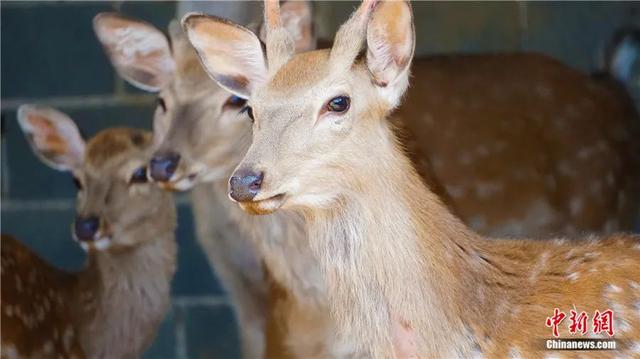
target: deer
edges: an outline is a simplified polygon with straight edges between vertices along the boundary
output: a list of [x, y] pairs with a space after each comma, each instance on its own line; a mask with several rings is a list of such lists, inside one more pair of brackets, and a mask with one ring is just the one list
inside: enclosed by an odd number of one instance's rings
[[[218, 278], [229, 293], [238, 322], [243, 356], [248, 358], [293, 356], [298, 357], [326, 356], [331, 350], [325, 339], [332, 332], [327, 323], [328, 312], [322, 299], [323, 290], [318, 271], [307, 246], [300, 245], [306, 238], [301, 217], [278, 215], [267, 218], [250, 217], [227, 199], [227, 179], [250, 145], [251, 123], [244, 110], [245, 100], [218, 86], [203, 69], [193, 48], [177, 23], [169, 24], [169, 41], [159, 29], [143, 21], [129, 18], [117, 13], [100, 13], [94, 19], [94, 30], [117, 73], [129, 83], [143, 90], [159, 94], [153, 121], [154, 152], [148, 164], [149, 177], [163, 189], [178, 191], [191, 191], [198, 240]], [[308, 2], [294, 1], [283, 4], [282, 11], [287, 29], [297, 36], [296, 49], [304, 52], [316, 46], [311, 23], [311, 8]], [[263, 274], [263, 260], [268, 272]]]
[[[264, 50], [255, 34], [237, 24], [202, 14], [187, 14], [182, 23], [207, 72], [221, 86], [247, 100], [247, 113], [253, 120], [252, 144], [229, 180], [229, 197], [251, 215], [271, 215], [284, 211], [296, 212], [304, 218], [309, 246], [319, 265], [325, 283], [330, 311], [339, 338], [361, 356], [378, 358], [481, 357], [540, 357], [545, 354], [540, 340], [551, 335], [544, 323], [555, 308], [592, 311], [614, 308], [618, 338], [630, 339], [631, 345], [608, 354], [637, 354], [640, 323], [636, 308], [640, 295], [640, 237], [631, 234], [593, 235], [568, 241], [566, 237], [547, 239], [488, 238], [472, 230], [450, 211], [422, 180], [404, 150], [388, 118], [408, 89], [415, 37], [411, 5], [404, 1], [364, 1], [338, 31], [330, 49], [295, 54], [292, 37], [283, 29], [277, 0], [265, 2], [266, 46]], [[559, 335], [568, 335], [568, 328], [559, 328]]]
[[[577, 181], [575, 177], [556, 177], [553, 168], [540, 176], [535, 175], [540, 166], [539, 158], [527, 155], [523, 140], [501, 131], [472, 132], [481, 136], [450, 146], [439, 134], [445, 130], [435, 126], [451, 126], [450, 133], [462, 126], [472, 127], [503, 114], [512, 121], [523, 120], [520, 126], [526, 125], [529, 108], [550, 108], [542, 117], [546, 124], [555, 122], [555, 113], [546, 96], [523, 100], [529, 92], [529, 83], [547, 83], [551, 91], [561, 91], [566, 82], [579, 84], [577, 95], [558, 101], [558, 105], [570, 106], [578, 98], [606, 97], [609, 101], [600, 104], [598, 113], [585, 108], [577, 117], [585, 120], [579, 126], [602, 120], [601, 113], [610, 113], [613, 120], [627, 120], [629, 110], [595, 83], [555, 61], [539, 55], [524, 54], [506, 56], [487, 55], [434, 57], [413, 62], [414, 72], [419, 88], [409, 92], [404, 104], [394, 114], [396, 125], [406, 128], [403, 139], [424, 179], [446, 201], [448, 206], [474, 228], [486, 234], [527, 234], [536, 236], [550, 232], [614, 229], [616, 220], [609, 220], [608, 208], [598, 204], [598, 212], [594, 213], [597, 197], [592, 196], [586, 186], [565, 184], [567, 180]], [[259, 320], [248, 319], [242, 312], [254, 313], [251, 308], [259, 308], [265, 300], [262, 292], [243, 289], [245, 281], [238, 281], [238, 272], [253, 279], [255, 265], [229, 263], [231, 259], [245, 257], [253, 250], [238, 240], [240, 233], [228, 236], [232, 242], [222, 245], [216, 230], [223, 228], [253, 232], [250, 236], [259, 236], [258, 229], [240, 215], [236, 206], [226, 206], [226, 177], [244, 155], [250, 143], [250, 119], [243, 111], [245, 100], [212, 83], [199, 65], [196, 55], [175, 25], [170, 27], [171, 47], [160, 31], [145, 23], [117, 15], [98, 15], [94, 21], [96, 32], [118, 73], [130, 83], [144, 90], [161, 93], [153, 123], [159, 149], [149, 167], [152, 178], [167, 189], [191, 189], [200, 243], [205, 249], [216, 272], [231, 295], [240, 324], [244, 352], [258, 357], [255, 343], [263, 339], [251, 339], [253, 333], [262, 333], [264, 317], [281, 318], [278, 322], [303, 318], [304, 306], [294, 305], [283, 295], [269, 301], [279, 303], [259, 311]], [[305, 51], [314, 47], [309, 18], [303, 8], [304, 2], [285, 2], [281, 11], [292, 14], [283, 17], [284, 24], [293, 34], [302, 34], [295, 46], [297, 51]], [[498, 175], [491, 161], [496, 155], [475, 157], [471, 165], [457, 161], [463, 154], [496, 142], [509, 163]], [[626, 199], [627, 207], [621, 206], [622, 215], [627, 217], [635, 195], [620, 184], [610, 188], [603, 204], [616, 207], [617, 198]], [[559, 187], [585, 192], [580, 204], [591, 211], [582, 211], [558, 206]], [[473, 94], [484, 109], [480, 112], [474, 104], [436, 102], [437, 97], [455, 99], [458, 92], [481, 88]], [[608, 157], [599, 157], [602, 164], [602, 176], [606, 175], [607, 165], [618, 166], [617, 151], [611, 150]], [[293, 322], [286, 325], [291, 333], [311, 332], [309, 323], [325, 323], [318, 318], [299, 322], [305, 330], [295, 330]], [[155, 43], [156, 57], [134, 56], [125, 61], [124, 54], [144, 54], [149, 43]], [[278, 311], [277, 307], [299, 312], [295, 315], [265, 314], [265, 310]], [[617, 167], [612, 167], [615, 183], [624, 181], [624, 172]], [[461, 69], [475, 70], [474, 77], [454, 76]], [[115, 32], [137, 31], [138, 37], [116, 37]], [[511, 95], [508, 99], [489, 96], [495, 91]], [[491, 196], [480, 195], [496, 187], [504, 188]], [[302, 357], [309, 357], [309, 351], [292, 350]], [[280, 285], [290, 287], [285, 276], [280, 276]], [[290, 339], [288, 346], [297, 345], [305, 340]], [[212, 181], [217, 184], [213, 192], [210, 185], [195, 185]], [[261, 287], [265, 282], [257, 279], [251, 287]], [[447, 86], [442, 86], [442, 73], [447, 74]], [[510, 182], [511, 169], [520, 176]], [[601, 131], [602, 126], [590, 126], [589, 131]], [[231, 212], [235, 221], [219, 214]], [[310, 259], [299, 253], [304, 263], [313, 263]], [[490, 213], [477, 214], [481, 208], [491, 209]], [[470, 188], [461, 194], [461, 182]], [[629, 227], [628, 220], [620, 222], [623, 229]], [[486, 91], [487, 82], [493, 86], [494, 91]], [[212, 213], [216, 213], [219, 221], [211, 220]], [[525, 60], [529, 66], [515, 66]], [[564, 142], [557, 140], [553, 146], [561, 146]], [[508, 156], [516, 152], [517, 161]], [[532, 76], [526, 68], [536, 69]], [[474, 189], [476, 180], [484, 181]], [[424, 114], [430, 106], [432, 115]], [[259, 35], [264, 39], [264, 26]], [[169, 64], [165, 72], [161, 64]], [[117, 19], [106, 24], [111, 16]], [[303, 29], [290, 28], [296, 24]], [[494, 81], [497, 73], [501, 81]], [[242, 297], [236, 293], [250, 293]]]
[[78, 188], [75, 220], [72, 229], [72, 238], [88, 253], [84, 268], [77, 272], [67, 272], [52, 266], [26, 246], [9, 236], [3, 236], [1, 249], [2, 287], [1, 307], [2, 323], [2, 358], [139, 358], [153, 341], [157, 329], [169, 308], [171, 281], [175, 271], [176, 255], [175, 229], [176, 217], [172, 195], [148, 182], [146, 163], [151, 154], [152, 134], [146, 131], [128, 128], [112, 128], [104, 130], [85, 142], [73, 120], [63, 113], [49, 107], [23, 104], [18, 111], [18, 121], [33, 151], [39, 159], [51, 168], [71, 174]]

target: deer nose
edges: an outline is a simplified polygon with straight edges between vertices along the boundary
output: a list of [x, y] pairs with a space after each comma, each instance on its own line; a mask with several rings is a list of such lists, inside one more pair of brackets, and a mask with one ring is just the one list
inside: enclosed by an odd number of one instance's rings
[[238, 169], [232, 176], [229, 182], [230, 188], [230, 192], [229, 194], [232, 199], [239, 202], [244, 202], [252, 200], [260, 190], [263, 179], [263, 172], [256, 173], [252, 170], [246, 169]]
[[88, 241], [93, 240], [95, 235], [99, 228], [100, 223], [99, 218], [91, 216], [92, 217], [76, 217], [74, 226], [74, 230], [77, 238], [82, 241]]
[[160, 154], [155, 155], [150, 161], [149, 165], [150, 173], [151, 178], [155, 181], [161, 182], [165, 182], [169, 181], [175, 172], [181, 156], [176, 153], [170, 152], [166, 153]]

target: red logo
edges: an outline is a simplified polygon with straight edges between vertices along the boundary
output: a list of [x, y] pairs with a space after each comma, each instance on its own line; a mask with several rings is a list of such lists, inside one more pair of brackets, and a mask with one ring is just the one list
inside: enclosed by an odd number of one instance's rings
[[609, 309], [601, 313], [596, 309], [593, 320], [593, 331], [596, 335], [604, 331], [610, 336], [614, 336], [613, 323], [613, 311]]
[[554, 314], [552, 317], [548, 317], [546, 320], [546, 326], [549, 327], [553, 327], [553, 333], [554, 337], [559, 337], [558, 326], [564, 319], [567, 315], [561, 311], [557, 308], [554, 309]]
[[569, 330], [572, 335], [579, 331], [583, 335], [587, 333], [587, 323], [588, 317], [587, 313], [583, 311], [579, 314], [574, 310], [570, 310], [570, 318], [571, 323], [569, 326]]
[[[595, 334], [606, 333], [610, 336], [614, 336], [613, 319], [613, 311], [609, 309], [602, 312], [598, 310], [595, 311], [592, 321], [592, 332]], [[587, 334], [588, 328], [588, 314], [582, 310], [579, 314], [576, 310], [570, 310], [569, 323], [568, 328], [570, 333], [573, 334], [579, 333], [583, 335]], [[558, 328], [562, 322], [566, 318], [566, 314], [557, 308], [554, 308], [554, 312], [552, 316], [546, 318], [546, 326], [552, 328], [553, 337], [559, 337], [559, 332]]]

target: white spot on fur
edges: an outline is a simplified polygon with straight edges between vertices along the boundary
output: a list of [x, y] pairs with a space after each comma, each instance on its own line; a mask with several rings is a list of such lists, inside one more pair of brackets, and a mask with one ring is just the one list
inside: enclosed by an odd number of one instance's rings
[[65, 350], [67, 350], [68, 351], [71, 347], [72, 340], [74, 336], [74, 334], [73, 330], [70, 326], [66, 328], [63, 335], [63, 343]]
[[561, 239], [557, 239], [553, 240], [553, 243], [558, 246], [562, 246], [567, 243], [567, 240], [562, 238]]
[[615, 323], [614, 327], [619, 331], [623, 333], [627, 333], [631, 331], [632, 329], [631, 324], [626, 320], [622, 318], [615, 319]]
[[508, 146], [506, 142], [500, 141], [496, 141], [498, 142], [493, 143], [493, 147], [494, 151], [499, 152], [505, 150]]
[[574, 282], [579, 278], [580, 274], [580, 272], [576, 272], [569, 274], [567, 277], [570, 281]]
[[571, 177], [576, 176], [577, 172], [572, 166], [570, 163], [566, 162], [561, 162], [558, 166], [558, 170], [560, 174]]
[[54, 347], [52, 342], [51, 341], [47, 341], [44, 345], [42, 351], [46, 354], [52, 354], [54, 350]]
[[40, 322], [42, 322], [44, 320], [45, 316], [45, 312], [43, 307], [42, 306], [38, 306], [36, 309], [36, 319]]
[[474, 347], [471, 352], [471, 354], [470, 358], [475, 359], [483, 359], [485, 358], [480, 348], [478, 347]]
[[613, 186], [615, 183], [615, 177], [613, 173], [614, 172], [609, 171], [606, 176], [606, 182], [609, 186]]
[[521, 359], [522, 357], [520, 351], [518, 347], [512, 347], [509, 352], [509, 358], [512, 359]]
[[466, 166], [472, 163], [473, 159], [471, 155], [470, 154], [465, 152], [466, 153], [461, 153], [458, 157], [458, 161], [461, 165], [465, 165]]
[[3, 358], [12, 359], [18, 359], [22, 357], [18, 352], [15, 346], [10, 344], [2, 343], [2, 354]]
[[447, 192], [452, 198], [456, 199], [460, 198], [464, 195], [465, 191], [463, 186], [459, 186], [447, 185], [445, 187], [447, 191]]
[[476, 193], [479, 198], [487, 198], [503, 190], [505, 184], [497, 182], [478, 182], [476, 185]]
[[555, 190], [557, 187], [557, 182], [556, 178], [552, 175], [546, 175], [545, 178], [545, 183], [548, 188], [552, 190]]
[[17, 292], [22, 292], [23, 288], [22, 285], [22, 281], [20, 277], [16, 274], [14, 278], [15, 278], [15, 280], [16, 288]]
[[595, 180], [591, 183], [590, 188], [590, 190], [593, 195], [601, 195], [602, 189], [602, 182], [599, 180]]
[[529, 277], [529, 281], [532, 283], [534, 282], [541, 271], [546, 267], [548, 258], [549, 256], [549, 252], [545, 251], [541, 256], [539, 260], [536, 264], [534, 268], [531, 272]]
[[480, 156], [485, 157], [483, 156], [488, 156], [490, 152], [489, 150], [486, 146], [482, 145], [481, 145], [476, 148], [476, 153]]
[[437, 171], [442, 169], [444, 165], [444, 163], [442, 159], [438, 157], [434, 157], [431, 161], [433, 168]]
[[538, 96], [542, 98], [549, 99], [553, 95], [553, 91], [552, 90], [547, 84], [543, 83], [540, 83], [535, 86], [535, 91]]
[[619, 287], [619, 286], [611, 284], [607, 284], [605, 288], [606, 291], [610, 293], [620, 293], [622, 292], [622, 288]]
[[595, 148], [584, 147], [577, 151], [577, 158], [584, 160], [586, 160], [592, 157], [595, 152]]
[[583, 201], [581, 197], [575, 197], [570, 200], [569, 206], [570, 208], [570, 212], [572, 216], [576, 216], [582, 211], [583, 207]]

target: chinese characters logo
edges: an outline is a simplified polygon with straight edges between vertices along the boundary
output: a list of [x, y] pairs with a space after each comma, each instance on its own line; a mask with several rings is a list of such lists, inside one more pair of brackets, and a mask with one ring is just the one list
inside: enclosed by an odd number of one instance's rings
[[[591, 325], [591, 331], [595, 334], [607, 333], [610, 337], [614, 335], [613, 320], [613, 311], [609, 309], [602, 312], [596, 310], [592, 318]], [[579, 313], [575, 310], [570, 310], [568, 320], [568, 328], [570, 333], [573, 334], [579, 333], [583, 335], [587, 334], [588, 331], [589, 317], [587, 313], [583, 311]], [[552, 316], [546, 318], [546, 326], [552, 328], [553, 337], [559, 337], [559, 331], [558, 329], [562, 322], [567, 318], [567, 314], [566, 314], [557, 308], [555, 308]]]

